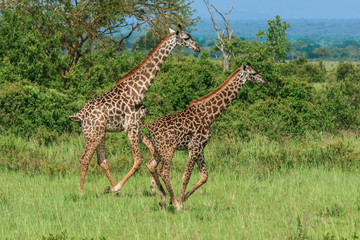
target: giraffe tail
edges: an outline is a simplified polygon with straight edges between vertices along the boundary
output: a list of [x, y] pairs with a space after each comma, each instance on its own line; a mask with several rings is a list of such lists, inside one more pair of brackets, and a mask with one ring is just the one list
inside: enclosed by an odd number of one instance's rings
[[142, 118], [140, 118], [139, 121], [140, 125], [147, 129], [151, 132], [152, 128], [152, 124], [147, 124], [143, 123]]
[[144, 104], [137, 104], [136, 106], [135, 104], [135, 109], [138, 116], [137, 115], [138, 119], [138, 120], [141, 126], [145, 127], [145, 128], [149, 129], [149, 125], [144, 123], [142, 122], [144, 121], [142, 121], [145, 116], [146, 112], [146, 108]]
[[148, 124], [143, 123], [142, 119], [140, 117], [139, 121], [140, 125], [148, 129]]
[[77, 113], [76, 113], [72, 115], [71, 115], [67, 118], [69, 118], [69, 120], [77, 122], [79, 122], [83, 119], [82, 118], [80, 114], [80, 112], [79, 112]]

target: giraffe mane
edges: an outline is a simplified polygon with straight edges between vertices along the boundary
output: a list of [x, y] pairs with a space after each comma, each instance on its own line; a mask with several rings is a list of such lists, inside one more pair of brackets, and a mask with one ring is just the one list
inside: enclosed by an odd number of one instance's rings
[[171, 36], [175, 34], [175, 32], [174, 32], [172, 33], [171, 33], [162, 39], [151, 51], [141, 62], [141, 63], [136, 66], [132, 71], [128, 73], [124, 76], [118, 80], [117, 81], [116, 85], [118, 85], [119, 84], [139, 70], [147, 61], [160, 47], [163, 43], [167, 41]]
[[193, 105], [197, 103], [205, 101], [209, 99], [213, 96], [215, 95], [224, 88], [235, 78], [242, 69], [243, 68], [239, 68], [233, 72], [227, 79], [225, 82], [224, 82], [218, 87], [214, 90], [208, 94], [202, 97], [195, 100], [191, 101], [189, 105]]

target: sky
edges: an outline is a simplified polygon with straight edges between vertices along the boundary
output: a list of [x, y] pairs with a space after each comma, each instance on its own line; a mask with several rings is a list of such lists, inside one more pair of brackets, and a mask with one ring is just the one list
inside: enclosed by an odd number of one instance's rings
[[[209, 2], [215, 6], [220, 12], [227, 12], [230, 8], [231, 4], [233, 4], [233, 10], [230, 15], [230, 20], [254, 20], [273, 19], [277, 14], [283, 19], [360, 19], [360, 0], [209, 0]], [[204, 20], [210, 20], [210, 16], [203, 0], [194, 0], [192, 7], [198, 11], [195, 14], [199, 16]]]

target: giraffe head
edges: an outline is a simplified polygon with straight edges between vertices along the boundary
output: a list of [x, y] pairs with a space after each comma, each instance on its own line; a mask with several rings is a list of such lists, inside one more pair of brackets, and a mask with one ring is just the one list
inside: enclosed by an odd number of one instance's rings
[[185, 32], [180, 24], [178, 24], [178, 26], [179, 30], [175, 31], [171, 29], [170, 30], [171, 33], [174, 32], [176, 37], [176, 45], [181, 46], [183, 46], [192, 49], [196, 52], [200, 52], [201, 50], [197, 42], [196, 42], [192, 39], [191, 35]]
[[245, 76], [245, 79], [249, 81], [263, 83], [261, 84], [267, 85], [268, 83], [267, 79], [261, 75], [252, 67], [250, 63], [245, 64], [247, 65], [242, 65], [243, 76]]

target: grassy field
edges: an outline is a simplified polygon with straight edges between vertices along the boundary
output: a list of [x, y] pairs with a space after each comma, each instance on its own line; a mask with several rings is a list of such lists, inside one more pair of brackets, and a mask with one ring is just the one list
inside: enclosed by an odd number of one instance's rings
[[[336, 136], [327, 134], [314, 134], [295, 139], [284, 139], [280, 142], [256, 135], [247, 140], [225, 137], [212, 139], [206, 149], [205, 156], [209, 172], [209, 181], [191, 196], [185, 204], [183, 212], [177, 212], [168, 203], [166, 211], [162, 211], [158, 205], [159, 197], [150, 196], [149, 185], [149, 174], [144, 166], [128, 182], [122, 190], [121, 196], [103, 195], [103, 191], [108, 184], [108, 180], [93, 158], [85, 184], [85, 195], [79, 196], [79, 158], [83, 149], [83, 138], [77, 135], [63, 136], [55, 144], [46, 146], [34, 140], [26, 141], [13, 136], [0, 136], [0, 237], [7, 239], [219, 239], [357, 239], [360, 234], [360, 189], [359, 159], [360, 140], [357, 133], [345, 132]], [[129, 147], [122, 134], [109, 135], [107, 140], [108, 156], [114, 177], [118, 181], [132, 165]], [[171, 176], [173, 186], [178, 196], [180, 190], [182, 174], [187, 156], [187, 152], [177, 152], [174, 157]], [[197, 182], [200, 176], [196, 168], [190, 182], [189, 187]], [[144, 163], [150, 157], [143, 145], [142, 152]]]
[[[324, 134], [313, 134], [296, 138], [284, 138], [279, 141], [272, 140], [260, 135], [253, 135], [247, 140], [237, 138], [225, 137], [219, 138], [213, 137], [205, 149], [205, 160], [209, 169], [218, 170], [231, 170], [243, 175], [242, 167], [246, 167], [247, 172], [251, 172], [261, 177], [266, 177], [281, 170], [288, 170], [295, 167], [312, 166], [338, 167], [347, 171], [354, 171], [360, 169], [360, 146], [359, 134], [355, 132], [344, 132], [338, 135]], [[0, 167], [12, 170], [20, 170], [30, 174], [36, 174], [40, 173], [53, 176], [80, 173], [79, 160], [84, 148], [84, 140], [82, 135], [63, 135], [53, 144], [46, 146], [35, 140], [28, 141], [12, 135], [0, 135]], [[133, 163], [129, 144], [125, 134], [107, 134], [106, 145], [111, 172], [120, 172], [129, 171]], [[172, 167], [176, 171], [183, 169], [187, 156], [187, 152], [176, 152]], [[89, 172], [103, 175], [103, 171], [97, 166], [95, 156], [90, 163]], [[149, 151], [141, 144], [141, 151], [143, 162], [149, 161], [150, 157]], [[140, 171], [143, 174], [148, 174], [144, 166]]]
[[[163, 212], [158, 205], [159, 197], [149, 196], [148, 175], [138, 174], [125, 185], [121, 196], [103, 195], [102, 191], [108, 184], [106, 177], [90, 174], [85, 185], [86, 193], [80, 197], [78, 186], [79, 176], [69, 175], [62, 177], [52, 177], [45, 175], [32, 175], [5, 170], [0, 173], [0, 234], [2, 238], [17, 239], [176, 239], [341, 239], [339, 238], [354, 239], [360, 235], [360, 175], [336, 169], [326, 169], [319, 167], [293, 170], [285, 173], [277, 173], [265, 179], [260, 179], [255, 174], [242, 175], [229, 171], [211, 171], [208, 182], [185, 203], [184, 212], [177, 212], [170, 206]], [[181, 173], [176, 171], [171, 177], [177, 193], [179, 192]], [[192, 178], [193, 183], [200, 177], [197, 171]]]

